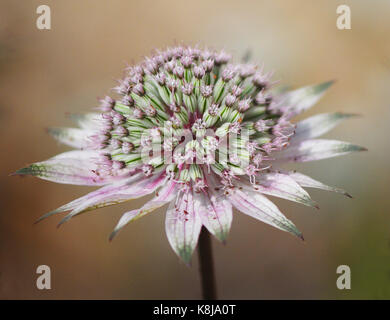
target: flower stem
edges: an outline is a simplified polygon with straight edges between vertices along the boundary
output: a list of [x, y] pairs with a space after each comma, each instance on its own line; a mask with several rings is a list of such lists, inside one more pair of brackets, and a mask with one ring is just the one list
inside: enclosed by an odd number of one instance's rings
[[216, 282], [215, 277], [213, 262], [212, 250], [210, 233], [208, 231], [205, 227], [202, 227], [199, 240], [198, 249], [200, 268], [200, 272], [202, 288], [202, 295], [204, 300], [216, 300], [217, 298]]

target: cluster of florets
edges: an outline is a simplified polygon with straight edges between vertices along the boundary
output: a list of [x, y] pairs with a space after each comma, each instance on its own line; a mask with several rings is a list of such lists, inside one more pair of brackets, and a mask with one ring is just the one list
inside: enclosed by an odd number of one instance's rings
[[131, 210], [123, 214], [111, 235], [110, 240], [126, 225], [168, 203], [165, 226], [168, 239], [173, 249], [187, 264], [190, 260], [203, 226], [220, 240], [225, 242], [233, 219], [233, 207], [250, 216], [303, 239], [302, 233], [265, 195], [275, 196], [313, 207], [319, 208], [303, 188], [316, 188], [343, 193], [350, 197], [344, 190], [326, 185], [299, 172], [283, 170], [280, 166], [289, 162], [304, 162], [324, 159], [366, 149], [347, 142], [318, 138], [353, 114], [333, 113], [319, 114], [292, 124], [289, 120], [314, 106], [331, 84], [331, 81], [290, 91], [273, 90], [272, 73], [265, 73], [262, 67], [250, 64], [233, 64], [228, 53], [187, 47], [175, 47], [146, 58], [141, 64], [129, 67], [115, 89], [120, 98], [101, 98], [100, 112], [74, 116], [80, 128], [53, 128], [49, 131], [60, 141], [76, 149], [18, 170], [16, 174], [37, 176], [43, 179], [63, 183], [101, 187], [44, 215], [40, 220], [60, 212], [71, 211], [60, 221], [59, 225], [84, 212], [127, 201], [155, 193], [154, 197], [140, 208]]
[[90, 136], [88, 147], [103, 150], [96, 175], [119, 174], [124, 170], [142, 170], [146, 176], [152, 175], [155, 170], [166, 170], [169, 176], [184, 184], [191, 184], [197, 192], [208, 186], [203, 176], [213, 170], [221, 179], [222, 185], [228, 186], [241, 175], [247, 175], [252, 183], [261, 171], [269, 167], [270, 153], [282, 149], [287, 146], [289, 138], [294, 132], [294, 127], [285, 115], [281, 103], [270, 93], [272, 72], [265, 73], [262, 67], [250, 64], [232, 64], [230, 55], [223, 51], [219, 52], [180, 46], [163, 51], [146, 58], [141, 64], [128, 67], [124, 77], [114, 89], [121, 98], [115, 99], [107, 96], [100, 101], [101, 118], [98, 132]]

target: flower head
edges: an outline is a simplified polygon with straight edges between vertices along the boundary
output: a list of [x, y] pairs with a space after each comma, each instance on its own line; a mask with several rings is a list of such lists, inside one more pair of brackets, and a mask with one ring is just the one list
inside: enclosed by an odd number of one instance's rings
[[328, 82], [283, 93], [271, 92], [274, 84], [271, 80], [272, 74], [254, 65], [233, 64], [228, 53], [185, 47], [175, 47], [146, 58], [141, 64], [128, 68], [124, 78], [115, 89], [119, 96], [115, 99], [107, 96], [100, 101], [100, 112], [73, 116], [80, 128], [54, 128], [49, 131], [56, 139], [78, 150], [62, 153], [46, 161], [35, 163], [16, 172], [21, 175], [28, 174], [59, 183], [102, 187], [41, 217], [70, 210], [60, 224], [81, 213], [155, 193], [155, 197], [140, 208], [125, 213], [111, 234], [111, 238], [127, 224], [164, 205], [169, 204], [166, 216], [166, 232], [172, 248], [184, 261], [188, 262], [197, 243], [200, 230], [203, 225], [222, 242], [226, 240], [232, 221], [232, 207], [254, 218], [302, 238], [302, 234], [265, 195], [280, 197], [313, 207], [317, 206], [303, 187], [319, 188], [347, 194], [343, 190], [325, 185], [301, 173], [282, 170], [280, 166], [287, 162], [304, 162], [332, 157], [365, 149], [345, 142], [317, 138], [351, 115], [338, 113], [317, 115], [294, 124], [290, 120], [316, 103], [332, 83]]

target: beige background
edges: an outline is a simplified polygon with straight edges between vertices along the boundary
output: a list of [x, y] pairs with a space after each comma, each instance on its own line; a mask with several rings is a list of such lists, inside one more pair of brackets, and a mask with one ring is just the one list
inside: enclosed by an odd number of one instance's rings
[[[66, 150], [47, 135], [44, 128], [71, 124], [65, 113], [87, 111], [96, 105], [96, 98], [109, 92], [121, 74], [126, 62], [138, 61], [152, 50], [179, 42], [212, 46], [232, 51], [238, 60], [247, 49], [252, 49], [254, 61], [265, 62], [267, 70], [275, 69], [275, 78], [295, 87], [333, 79], [338, 81], [321, 102], [310, 113], [338, 111], [360, 113], [362, 117], [345, 123], [327, 136], [367, 146], [369, 152], [297, 166], [323, 182], [346, 188], [355, 198], [351, 200], [336, 194], [317, 191], [310, 192], [321, 208], [320, 212], [282, 200], [275, 201], [305, 234], [305, 243], [239, 213], [235, 214], [230, 237], [226, 246], [213, 242], [220, 298], [277, 299], [301, 299], [390, 298], [389, 130], [390, 70], [390, 1], [209, 1], [96, 1], [88, 0], [48, 1], [2, 1], [0, 5], [0, 211], [0, 297], [23, 299], [85, 298], [112, 299], [198, 299], [200, 295], [197, 256], [190, 269], [181, 263], [170, 248], [164, 232], [164, 208], [128, 226], [111, 244], [106, 239], [123, 211], [142, 205], [142, 200], [85, 214], [57, 229], [58, 216], [33, 226], [36, 217], [85, 193], [91, 189], [56, 184], [32, 178], [8, 177], [9, 173], [32, 162], [43, 160]], [[35, 27], [36, 7], [44, 2], [52, 9], [52, 31], [40, 31]], [[45, 263], [52, 268], [52, 291], [40, 291], [35, 288], [36, 267]], [[341, 31], [336, 28], [336, 7], [341, 3], [350, 4], [352, 12], [352, 30]], [[336, 267], [343, 263], [352, 268], [352, 291], [339, 291], [336, 287]]]

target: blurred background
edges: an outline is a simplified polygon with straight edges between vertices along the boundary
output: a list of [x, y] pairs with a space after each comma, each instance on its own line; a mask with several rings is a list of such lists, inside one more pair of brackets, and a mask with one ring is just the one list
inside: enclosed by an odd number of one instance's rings
[[[264, 62], [267, 70], [275, 70], [275, 76], [282, 84], [297, 87], [333, 79], [337, 81], [320, 103], [306, 114], [341, 111], [362, 114], [360, 118], [349, 120], [326, 136], [367, 146], [368, 152], [296, 166], [300, 170], [325, 183], [345, 188], [354, 196], [352, 200], [337, 194], [311, 190], [311, 194], [321, 207], [319, 211], [277, 198], [276, 204], [303, 231], [305, 242], [236, 212], [227, 245], [213, 242], [219, 297], [225, 299], [390, 299], [390, 198], [389, 194], [390, 48], [390, 1], [279, 1], [208, 0], [188, 1], [98, 1], [94, 0], [42, 1], [1, 1], [0, 5], [0, 264], [0, 299], [197, 299], [201, 297], [196, 253], [190, 268], [181, 263], [169, 246], [164, 229], [164, 208], [131, 224], [110, 244], [107, 238], [123, 212], [140, 206], [144, 200], [98, 210], [79, 216], [57, 230], [56, 225], [61, 217], [56, 216], [37, 225], [32, 224], [41, 215], [88, 192], [90, 188], [56, 184], [33, 178], [9, 177], [10, 173], [30, 163], [46, 159], [68, 149], [53, 140], [45, 131], [46, 127], [71, 125], [66, 113], [89, 111], [97, 104], [97, 98], [109, 93], [127, 63], [139, 61], [153, 49], [180, 43], [206, 45], [232, 52], [238, 61], [249, 48], [254, 62]], [[336, 29], [336, 7], [341, 4], [349, 4], [352, 14], [352, 30]], [[52, 15], [52, 30], [36, 29], [36, 7], [42, 4], [50, 5]], [[52, 290], [36, 289], [36, 267], [43, 264], [50, 266], [52, 273]], [[340, 265], [349, 265], [352, 273], [352, 289], [340, 291], [336, 286], [336, 268]]]

